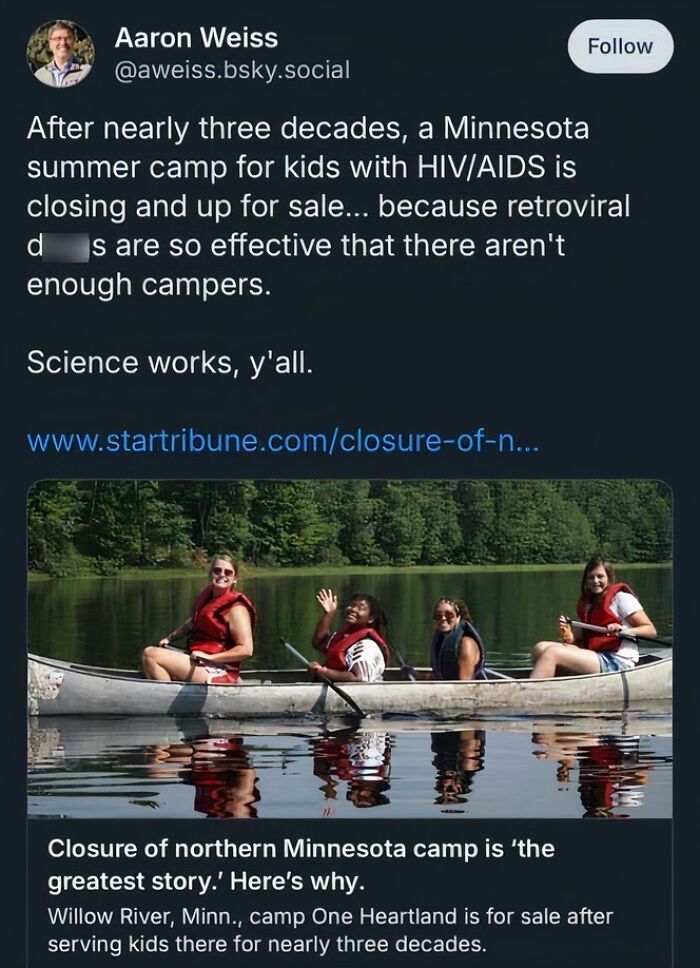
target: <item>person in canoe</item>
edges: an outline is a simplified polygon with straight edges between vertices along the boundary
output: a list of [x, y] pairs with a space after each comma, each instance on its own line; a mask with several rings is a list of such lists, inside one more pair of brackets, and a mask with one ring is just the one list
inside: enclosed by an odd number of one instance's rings
[[331, 633], [330, 629], [338, 606], [338, 599], [331, 589], [321, 589], [316, 597], [324, 613], [318, 623], [312, 638], [313, 647], [325, 654], [325, 665], [313, 661], [309, 665], [310, 672], [318, 671], [336, 682], [370, 682], [381, 681], [384, 670], [390, 659], [390, 651], [385, 639], [386, 617], [379, 602], [373, 595], [357, 594], [352, 596], [345, 610], [345, 625], [339, 632]]
[[[191, 616], [155, 646], [146, 647], [141, 658], [145, 676], [150, 679], [215, 684], [235, 684], [238, 680], [242, 661], [253, 654], [253, 634], [256, 618], [255, 608], [250, 600], [237, 589], [237, 565], [228, 555], [217, 555], [212, 562], [210, 570], [210, 581], [196, 599]], [[172, 642], [188, 636], [188, 654], [167, 649]]]
[[621, 637], [624, 633], [654, 637], [657, 633], [654, 625], [646, 613], [631, 587], [625, 583], [616, 581], [612, 563], [599, 555], [589, 560], [584, 569], [577, 611], [579, 621], [604, 628], [603, 633], [573, 628], [564, 615], [559, 618], [560, 642], [540, 641], [533, 648], [533, 668], [530, 678], [551, 678], [558, 674], [571, 675], [630, 670], [639, 660], [638, 644], [634, 639]]
[[431, 645], [431, 662], [434, 678], [440, 680], [465, 680], [486, 679], [485, 666], [485, 649], [479, 633], [475, 627], [468, 607], [463, 600], [442, 597], [435, 603], [432, 616], [434, 633]]

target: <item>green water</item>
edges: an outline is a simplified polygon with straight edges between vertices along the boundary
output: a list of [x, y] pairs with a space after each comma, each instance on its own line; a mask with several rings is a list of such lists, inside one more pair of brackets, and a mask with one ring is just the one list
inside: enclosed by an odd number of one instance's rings
[[[466, 599], [487, 648], [489, 663], [528, 663], [532, 645], [538, 640], [556, 637], [558, 615], [562, 612], [574, 615], [580, 576], [572, 570], [515, 568], [511, 571], [454, 572], [385, 572], [336, 575], [281, 574], [244, 580], [241, 588], [255, 603], [259, 618], [254, 658], [246, 667], [283, 667], [291, 664], [278, 639], [282, 635], [311, 657], [310, 636], [322, 612], [314, 597], [320, 587], [332, 587], [343, 600], [355, 592], [371, 593], [381, 600], [390, 619], [390, 640], [411, 664], [426, 664], [431, 634], [431, 613], [434, 602], [443, 595]], [[169, 579], [64, 579], [29, 584], [29, 648], [32, 653], [90, 664], [120, 667], [135, 667], [141, 648], [157, 641], [186, 619], [196, 596], [206, 582], [204, 578], [181, 577]], [[661, 566], [620, 569], [620, 577], [631, 584], [661, 635], [670, 634], [672, 617], [672, 569]]]

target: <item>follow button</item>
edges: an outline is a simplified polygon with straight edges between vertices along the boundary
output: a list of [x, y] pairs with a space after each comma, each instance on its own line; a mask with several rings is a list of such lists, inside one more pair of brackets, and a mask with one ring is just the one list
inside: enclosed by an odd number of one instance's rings
[[658, 21], [646, 19], [600, 19], [584, 21], [575, 27], [568, 39], [568, 50], [570, 58], [577, 67], [587, 73], [606, 74], [611, 73], [640, 74], [657, 72], [667, 65], [674, 53], [674, 44], [672, 36], [668, 29]]

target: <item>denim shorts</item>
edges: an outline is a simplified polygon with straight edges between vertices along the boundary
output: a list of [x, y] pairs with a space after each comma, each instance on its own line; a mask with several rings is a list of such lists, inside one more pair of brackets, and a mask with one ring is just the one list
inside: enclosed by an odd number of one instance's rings
[[606, 652], [600, 652], [598, 656], [601, 672], [605, 673], [610, 672], [628, 671], [634, 668], [636, 664], [635, 659], [624, 657], [619, 657], [616, 653]]

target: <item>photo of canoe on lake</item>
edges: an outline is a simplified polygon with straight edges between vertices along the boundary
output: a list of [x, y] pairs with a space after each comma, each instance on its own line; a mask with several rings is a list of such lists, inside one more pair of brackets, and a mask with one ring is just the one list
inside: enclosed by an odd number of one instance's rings
[[[314, 690], [324, 701], [292, 718], [256, 711], [254, 720], [236, 718], [235, 710], [197, 716], [198, 703], [172, 703], [162, 711], [134, 706], [127, 715], [109, 716], [119, 707], [98, 702], [88, 715], [50, 715], [50, 705], [29, 718], [28, 779], [29, 817], [572, 817], [634, 819], [671, 816], [672, 738], [669, 658], [659, 697], [652, 691], [636, 702], [633, 685], [651, 666], [600, 679], [623, 682], [619, 697], [579, 707], [570, 697], [551, 706], [484, 708], [481, 701], [462, 707], [456, 720], [449, 710], [378, 707], [361, 720], [323, 685]], [[305, 482], [301, 495], [283, 482], [243, 482], [255, 488], [269, 512], [273, 499], [290, 514], [315, 494], [319, 511], [328, 488], [348, 488], [370, 502], [364, 548], [378, 549], [388, 504], [400, 497], [404, 513], [415, 502], [423, 515], [412, 519], [419, 537], [397, 529], [393, 539], [403, 555], [412, 540], [415, 564], [276, 564], [268, 552], [256, 561], [242, 557], [239, 589], [256, 604], [255, 654], [244, 662], [242, 684], [273, 680], [277, 671], [296, 669], [290, 681], [311, 682], [280, 641], [290, 641], [308, 660], [317, 657], [309, 642], [319, 617], [318, 589], [331, 587], [343, 602], [358, 591], [379, 597], [390, 619], [388, 638], [406, 664], [429, 671], [433, 604], [443, 595], [466, 599], [485, 645], [490, 682], [470, 684], [500, 695], [499, 670], [529, 670], [534, 642], [558, 638], [557, 615], [575, 615], [583, 561], [591, 546], [630, 551], [635, 540], [639, 560], [617, 565], [618, 576], [631, 585], [662, 638], [672, 634], [672, 566], [663, 556], [670, 553], [670, 495], [655, 482], [490, 482], [494, 490], [469, 491], [469, 482], [425, 482], [450, 509], [442, 523], [472, 508], [471, 538], [489, 500], [509, 526], [498, 532], [491, 514], [491, 547], [482, 542], [483, 562], [455, 561], [460, 541], [476, 557], [477, 545], [458, 535], [468, 518], [451, 530], [450, 563], [426, 564], [420, 557], [434, 558], [426, 508], [412, 482]], [[195, 551], [194, 500], [208, 498], [210, 515], [232, 500], [234, 485], [214, 482], [42, 482], [30, 507], [29, 653], [72, 666], [137, 671], [142, 648], [157, 642], [187, 616], [207, 577], [205, 553]], [[121, 553], [119, 568], [92, 553], [107, 548], [107, 536], [90, 534], [90, 506], [98, 508], [100, 484], [124, 488], [107, 496], [141, 506], [141, 537], [132, 529], [133, 560]], [[155, 558], [156, 541], [164, 542], [164, 505], [176, 495], [192, 499], [175, 530], [186, 558], [146, 568], [139, 552]], [[552, 544], [542, 525], [554, 506], [582, 529], [584, 548], [558, 546], [573, 560], [548, 562]], [[44, 539], [60, 501], [75, 502], [74, 532], [59, 558]], [[340, 519], [329, 518], [333, 548], [314, 546], [314, 555], [351, 557]], [[252, 500], [247, 526], [241, 511], [225, 525], [257, 547], [252, 525], [264, 519]], [[425, 688], [422, 682], [408, 683], [397, 668], [385, 672], [389, 689]], [[599, 539], [601, 501], [611, 498], [610, 534]], [[375, 685], [341, 683], [356, 699]], [[590, 676], [566, 679], [578, 694]], [[513, 522], [527, 510], [531, 517], [518, 531]], [[528, 692], [528, 680], [512, 685], [519, 696]], [[641, 650], [671, 656], [672, 650], [650, 646]], [[194, 687], [171, 685], [184, 698]], [[223, 551], [217, 535], [207, 552]], [[645, 505], [644, 527], [633, 527]], [[453, 689], [451, 683], [434, 683], [433, 689]], [[517, 565], [501, 559], [508, 553], [519, 559]], [[72, 569], [70, 577], [48, 577]], [[143, 523], [153, 513], [152, 531]], [[534, 561], [522, 562], [526, 548]]]

